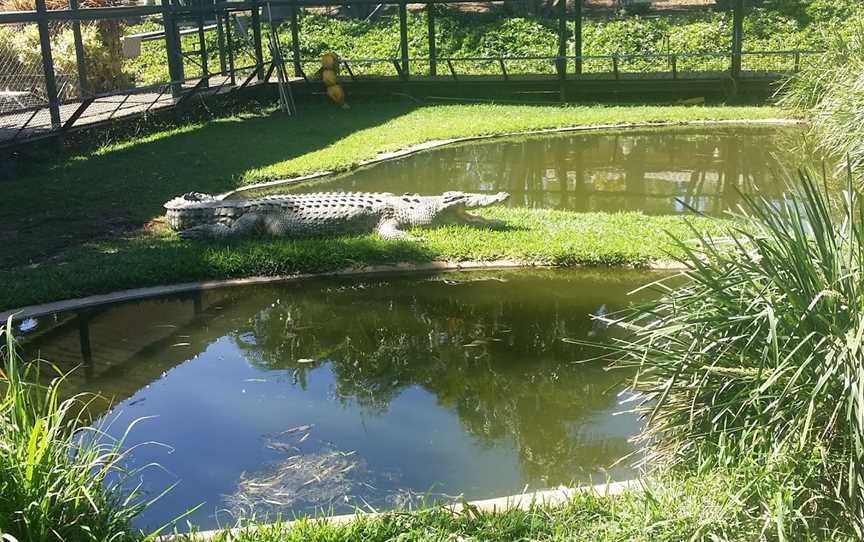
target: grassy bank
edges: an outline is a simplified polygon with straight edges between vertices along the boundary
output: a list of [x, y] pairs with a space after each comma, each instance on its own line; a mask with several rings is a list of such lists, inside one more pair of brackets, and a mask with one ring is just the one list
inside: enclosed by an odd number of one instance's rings
[[[626, 123], [764, 119], [784, 116], [783, 112], [772, 107], [678, 106], [521, 106], [465, 105], [429, 106], [393, 102], [356, 104], [348, 113], [328, 106], [306, 106], [297, 118], [289, 118], [270, 110], [190, 125], [116, 143], [72, 156], [29, 161], [17, 179], [4, 183], [0, 207], [0, 235], [4, 248], [0, 257], [0, 269], [49, 261], [65, 261], [83, 244], [141, 237], [157, 245], [164, 242], [152, 234], [152, 221], [163, 214], [162, 204], [174, 196], [191, 191], [220, 193], [245, 184], [325, 170], [346, 170], [382, 151], [394, 150], [435, 139], [560, 127]], [[125, 244], [111, 249], [122, 253], [114, 258], [115, 262], [125, 257]]]
[[[666, 232], [685, 238], [692, 235], [683, 217], [651, 217], [636, 213], [607, 214], [597, 213], [579, 214], [549, 210], [491, 208], [479, 214], [506, 221], [506, 228], [499, 231], [450, 226], [416, 233], [426, 238], [419, 242], [384, 242], [371, 235], [332, 239], [217, 242], [185, 242], [165, 230], [128, 241], [95, 243], [67, 251], [62, 265], [48, 264], [0, 272], [3, 288], [0, 292], [0, 308], [10, 308], [128, 288], [198, 280], [283, 275], [294, 273], [330, 271], [365, 264], [381, 264], [409, 261], [416, 262], [508, 259], [565, 266], [582, 265], [623, 265], [644, 266], [655, 260], [667, 258], [669, 250], [678, 255]], [[705, 219], [689, 219], [700, 230], [709, 234], [721, 232], [722, 222]]]
[[[329, 524], [320, 520], [306, 519], [291, 523], [253, 524], [228, 534], [224, 531], [209, 539], [218, 542], [353, 542], [425, 541], [642, 542], [718, 541], [748, 542], [770, 540], [827, 541], [850, 542], [855, 539], [841, 530], [822, 533], [804, 530], [794, 532], [783, 522], [787, 513], [783, 508], [786, 503], [782, 497], [774, 502], [761, 501], [760, 492], [775, 489], [783, 483], [766, 468], [751, 466], [744, 470], [713, 472], [691, 477], [668, 474], [638, 490], [614, 496], [605, 496], [592, 493], [578, 494], [562, 507], [535, 506], [525, 510], [511, 510], [494, 513], [472, 509], [459, 513], [440, 508], [411, 512], [395, 512], [372, 517], [366, 516], [346, 524]], [[190, 542], [201, 539], [187, 535], [178, 537], [178, 542]]]

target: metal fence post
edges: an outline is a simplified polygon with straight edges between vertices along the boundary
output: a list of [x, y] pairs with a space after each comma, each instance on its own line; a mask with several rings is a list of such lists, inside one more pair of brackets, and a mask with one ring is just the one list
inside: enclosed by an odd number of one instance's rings
[[406, 79], [409, 77], [409, 58], [408, 43], [407, 20], [407, 4], [404, 2], [400, 2], [398, 6], [400, 37], [401, 69], [401, 76]]
[[206, 81], [205, 85], [209, 84], [209, 77], [208, 58], [206, 40], [204, 28], [205, 22], [203, 9], [204, 9], [205, 0], [198, 0], [197, 5], [200, 10], [197, 17], [198, 30], [199, 50], [200, 59], [202, 71], [202, 78]]
[[227, 71], [227, 67], [225, 47], [225, 32], [222, 14], [218, 10], [214, 8], [214, 17], [216, 24], [217, 38], [218, 54], [220, 71], [220, 75], [225, 76]]
[[582, 56], [583, 52], [582, 33], [582, 16], [583, 0], [575, 0], [575, 11], [574, 15], [575, 21], [574, 43], [575, 67], [575, 73], [580, 76], [583, 72], [583, 63]]
[[437, 64], [436, 57], [437, 53], [436, 48], [435, 13], [435, 7], [434, 3], [429, 3], [427, 6], [427, 24], [428, 36], [429, 58], [429, 72], [430, 76], [437, 76]]
[[235, 85], [236, 83], [235, 65], [234, 61], [233, 42], [232, 37], [230, 12], [226, 10], [224, 14], [224, 26], [227, 50], [228, 73], [231, 85]]
[[742, 67], [743, 31], [744, 7], [744, 0], [736, 0], [734, 7], [733, 20], [732, 55], [731, 76], [737, 79], [740, 75]]
[[260, 7], [258, 4], [258, 0], [252, 0], [251, 21], [253, 32], [253, 41], [256, 64], [256, 72], [257, 78], [260, 82], [265, 78], [262, 46], [260, 12]]
[[[79, 93], [81, 97], [87, 96], [89, 92], [88, 78], [86, 66], [86, 58], [81, 31], [80, 21], [76, 19], [72, 21], [72, 27], [75, 50], [79, 89]], [[71, 11], [78, 11], [78, 0], [70, 0], [69, 4]]]
[[175, 99], [182, 93], [182, 81], [185, 79], [183, 67], [183, 63], [180, 50], [180, 45], [176, 21], [170, 10], [170, 0], [161, 0], [163, 11], [163, 19], [164, 33], [169, 74], [169, 78], [171, 82], [172, 95]]
[[567, 31], [566, 8], [567, 0], [557, 0], [558, 34], [558, 59], [556, 65], [559, 78], [562, 80], [566, 78], [567, 64], [566, 58], [567, 46]]
[[37, 22], [39, 35], [44, 77], [45, 77], [45, 87], [48, 100], [52, 129], [57, 130], [61, 127], [61, 121], [59, 107], [59, 101], [50, 42], [50, 37], [45, 0], [35, 0], [35, 4], [37, 13]]

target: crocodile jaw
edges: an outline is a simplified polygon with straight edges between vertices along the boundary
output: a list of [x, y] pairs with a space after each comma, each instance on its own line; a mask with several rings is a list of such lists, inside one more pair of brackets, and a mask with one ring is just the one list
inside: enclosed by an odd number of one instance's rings
[[490, 206], [504, 201], [509, 198], [509, 193], [505, 192], [500, 192], [496, 194], [486, 194], [455, 192], [445, 192], [443, 196], [445, 200], [452, 199], [458, 200], [466, 209], [478, 208]]

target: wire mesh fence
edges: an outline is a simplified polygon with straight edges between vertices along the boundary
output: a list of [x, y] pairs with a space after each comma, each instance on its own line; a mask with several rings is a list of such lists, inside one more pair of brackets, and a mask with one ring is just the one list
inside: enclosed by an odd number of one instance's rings
[[[35, 24], [0, 26], [0, 115], [47, 104], [47, 99], [41, 53]], [[35, 44], [25, 43], [21, 36], [29, 36], [34, 34], [36, 38]]]

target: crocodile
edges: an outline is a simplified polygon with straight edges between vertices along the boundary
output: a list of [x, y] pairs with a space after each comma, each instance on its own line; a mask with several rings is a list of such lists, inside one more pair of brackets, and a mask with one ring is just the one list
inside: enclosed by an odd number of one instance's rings
[[459, 192], [448, 192], [435, 196], [423, 196], [415, 194], [394, 195], [390, 193], [336, 192], [263, 196], [249, 199], [221, 199], [215, 196], [193, 192], [170, 200], [165, 205], [168, 223], [183, 239], [217, 239], [262, 236], [294, 238], [322, 237], [376, 232], [380, 238], [387, 240], [419, 240], [402, 229], [447, 224], [466, 224], [484, 227], [495, 227], [501, 223], [470, 214], [466, 209], [484, 207], [505, 201], [509, 197], [509, 193], [483, 194]]

